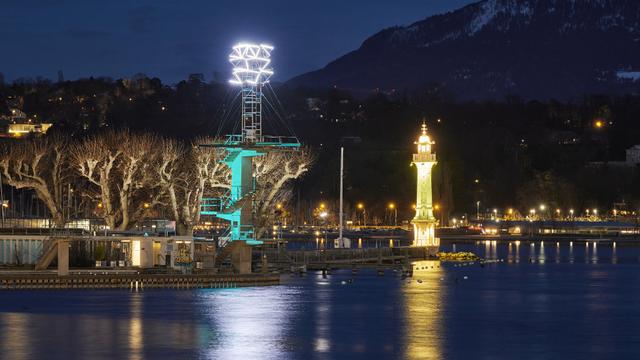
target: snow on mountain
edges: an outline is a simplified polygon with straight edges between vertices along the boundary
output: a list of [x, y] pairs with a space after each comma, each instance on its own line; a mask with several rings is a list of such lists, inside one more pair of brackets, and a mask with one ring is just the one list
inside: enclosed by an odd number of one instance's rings
[[629, 76], [619, 74], [618, 69], [640, 69], [640, 1], [634, 0], [483, 0], [448, 13], [430, 17], [407, 26], [385, 29], [365, 40], [360, 48], [328, 64], [325, 68], [296, 77], [288, 83], [295, 85], [332, 86], [363, 90], [376, 88], [385, 89], [415, 88], [435, 83], [441, 84], [461, 98], [494, 98], [512, 94], [536, 98], [563, 97], [575, 97], [587, 92], [620, 93], [638, 92], [637, 84], [627, 81]]

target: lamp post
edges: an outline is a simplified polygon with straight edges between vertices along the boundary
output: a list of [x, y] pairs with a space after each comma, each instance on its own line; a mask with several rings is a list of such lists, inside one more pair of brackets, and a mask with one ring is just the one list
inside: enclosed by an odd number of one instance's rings
[[480, 201], [477, 201], [476, 204], [476, 220], [477, 220], [481, 219], [479, 218], [480, 210]]
[[443, 212], [439, 210], [441, 209], [441, 208], [439, 204], [434, 204], [434, 210], [439, 212], [440, 218], [440, 226], [443, 226]]
[[397, 226], [397, 209], [395, 205], [395, 203], [389, 203], [388, 208], [394, 212], [394, 226]]
[[1, 212], [2, 218], [2, 226], [4, 229], [5, 221], [4, 200], [4, 196], [2, 186], [2, 178], [0, 173], [0, 200], [2, 204]]
[[[326, 225], [326, 221], [325, 221], [328, 215], [329, 214], [325, 211], [322, 211], [319, 215], [322, 221], [323, 225], [325, 225]], [[323, 240], [325, 250], [327, 247], [327, 231], [326, 226], [325, 226], [324, 233], [324, 240]]]
[[357, 205], [357, 209], [362, 210], [362, 223], [361, 223], [365, 228], [366, 226], [366, 209], [363, 203], [358, 203]]

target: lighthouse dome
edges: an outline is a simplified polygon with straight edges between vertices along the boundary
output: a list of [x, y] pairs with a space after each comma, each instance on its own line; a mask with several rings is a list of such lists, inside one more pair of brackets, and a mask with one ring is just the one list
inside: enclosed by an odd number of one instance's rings
[[419, 137], [417, 143], [416, 141], [418, 153], [431, 153], [431, 145], [435, 143], [431, 141], [431, 139], [427, 133], [426, 123], [423, 123], [421, 127], [421, 134]]

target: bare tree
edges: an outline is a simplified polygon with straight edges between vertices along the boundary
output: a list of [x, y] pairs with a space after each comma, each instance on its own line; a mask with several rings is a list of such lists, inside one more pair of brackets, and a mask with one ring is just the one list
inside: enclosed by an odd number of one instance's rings
[[85, 194], [98, 203], [99, 211], [110, 229], [125, 230], [140, 219], [146, 209], [159, 203], [159, 192], [151, 169], [153, 165], [154, 149], [159, 140], [153, 135], [135, 135], [128, 132], [109, 132], [84, 141], [73, 149], [73, 155], [74, 163], [78, 172], [89, 184], [84, 190]]
[[230, 173], [228, 168], [222, 163], [221, 158], [224, 153], [223, 149], [208, 147], [201, 145], [213, 143], [213, 139], [205, 138], [198, 138], [187, 147], [172, 139], [162, 139], [160, 147], [160, 154], [156, 168], [163, 195], [167, 200], [167, 204], [173, 218], [176, 222], [176, 232], [180, 235], [192, 235], [193, 227], [199, 223], [202, 197], [205, 193], [220, 195], [222, 191], [230, 188]]
[[308, 149], [304, 148], [297, 151], [272, 151], [261, 157], [256, 158], [255, 165], [255, 170], [257, 189], [254, 198], [256, 221], [256, 237], [258, 238], [262, 236], [266, 230], [266, 226], [274, 220], [274, 210], [277, 204], [286, 202], [290, 200], [292, 195], [291, 181], [302, 177], [309, 169], [315, 158]]
[[62, 195], [63, 183], [69, 174], [67, 163], [68, 144], [66, 140], [60, 137], [50, 137], [5, 144], [0, 155], [0, 165], [4, 182], [18, 189], [33, 189], [40, 200], [45, 204], [51, 215], [55, 226], [64, 226], [63, 203]]

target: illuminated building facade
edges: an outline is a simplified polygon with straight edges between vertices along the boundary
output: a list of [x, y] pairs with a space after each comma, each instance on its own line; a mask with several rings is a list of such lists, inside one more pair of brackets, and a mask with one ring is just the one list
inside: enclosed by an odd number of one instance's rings
[[435, 229], [437, 222], [434, 216], [433, 211], [432, 182], [432, 172], [433, 166], [437, 163], [435, 153], [432, 153], [432, 147], [435, 143], [430, 138], [427, 133], [426, 124], [422, 123], [421, 134], [417, 142], [417, 153], [413, 154], [413, 160], [412, 164], [416, 166], [417, 170], [417, 183], [416, 214], [412, 221], [414, 228], [414, 239], [413, 246], [420, 247], [439, 247], [439, 239], [435, 237]]
[[22, 110], [13, 107], [9, 116], [0, 116], [0, 120], [4, 123], [3, 126], [6, 126], [4, 132], [0, 133], [0, 137], [4, 137], [19, 138], [33, 135], [34, 136], [44, 135], [52, 125], [51, 123], [46, 123], [38, 122], [27, 116]]

